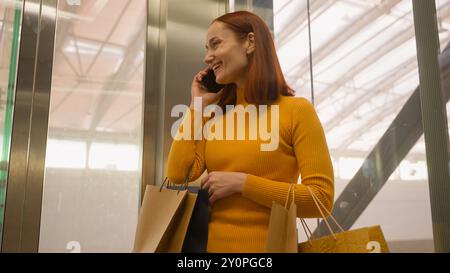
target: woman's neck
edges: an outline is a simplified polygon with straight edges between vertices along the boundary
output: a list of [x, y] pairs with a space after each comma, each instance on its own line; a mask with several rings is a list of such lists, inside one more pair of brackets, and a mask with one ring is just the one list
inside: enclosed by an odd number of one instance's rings
[[236, 104], [246, 104], [245, 95], [245, 89], [240, 87], [237, 87], [236, 90]]
[[246, 100], [245, 99], [245, 88], [247, 76], [247, 72], [243, 72], [243, 76], [238, 79], [235, 83], [236, 87], [236, 95], [237, 97], [236, 104], [247, 104]]

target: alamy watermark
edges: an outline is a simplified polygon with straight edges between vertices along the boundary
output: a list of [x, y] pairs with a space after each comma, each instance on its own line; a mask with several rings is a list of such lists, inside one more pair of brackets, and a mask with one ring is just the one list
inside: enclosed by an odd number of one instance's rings
[[[269, 121], [268, 105], [259, 105], [258, 108], [254, 105], [250, 104], [245, 106], [241, 105], [226, 105], [225, 128], [225, 139], [224, 138], [224, 121], [222, 108], [215, 104], [209, 105], [202, 110], [202, 97], [194, 97], [194, 119], [194, 131], [191, 127], [191, 120], [189, 107], [185, 105], [177, 105], [172, 108], [171, 117], [180, 117], [173, 125], [171, 129], [172, 138], [176, 140], [200, 140], [204, 139], [208, 140], [257, 140], [259, 134], [259, 140], [262, 142], [260, 146], [260, 151], [273, 151], [277, 149], [279, 144], [279, 105], [270, 105], [270, 119]], [[214, 118], [209, 119], [204, 125], [202, 130], [202, 121], [203, 117], [210, 118], [214, 112]], [[177, 132], [181, 124], [184, 131], [181, 133]], [[246, 139], [246, 128], [248, 128], [248, 138]], [[246, 114], [248, 117], [249, 124], [246, 124]], [[270, 122], [270, 131], [269, 129], [268, 122]]]

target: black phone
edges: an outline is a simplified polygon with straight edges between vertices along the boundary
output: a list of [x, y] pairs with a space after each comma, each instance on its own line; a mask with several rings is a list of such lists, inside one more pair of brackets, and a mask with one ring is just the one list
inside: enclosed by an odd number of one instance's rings
[[211, 69], [209, 69], [207, 73], [202, 79], [202, 83], [208, 91], [209, 92], [214, 93], [218, 93], [221, 89], [225, 87], [226, 86], [222, 84], [218, 84], [216, 81], [216, 78], [213, 70]]

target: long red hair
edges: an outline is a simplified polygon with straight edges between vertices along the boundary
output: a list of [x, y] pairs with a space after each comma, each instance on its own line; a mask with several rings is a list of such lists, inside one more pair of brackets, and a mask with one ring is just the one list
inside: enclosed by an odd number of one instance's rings
[[[241, 39], [245, 39], [250, 32], [254, 32], [255, 42], [255, 50], [249, 55], [247, 77], [245, 87], [245, 98], [248, 103], [257, 104], [269, 104], [278, 99], [278, 95], [290, 96], [294, 96], [295, 92], [286, 82], [279, 63], [271, 33], [267, 25], [260, 17], [253, 13], [246, 11], [238, 11], [225, 14], [213, 20], [211, 24], [215, 22], [222, 22]], [[226, 105], [236, 105], [236, 90], [237, 86], [234, 84], [229, 84], [224, 87], [224, 92], [218, 103], [224, 109]]]

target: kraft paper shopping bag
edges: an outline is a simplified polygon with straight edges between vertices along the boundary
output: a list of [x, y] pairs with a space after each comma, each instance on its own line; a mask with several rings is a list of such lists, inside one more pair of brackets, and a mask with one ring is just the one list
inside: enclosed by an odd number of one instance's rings
[[[295, 185], [291, 184], [289, 188], [285, 205], [285, 207], [275, 202], [273, 202], [270, 215], [266, 247], [265, 251], [271, 253], [296, 253], [298, 249], [297, 248], [298, 238], [297, 240], [296, 217], [297, 209], [294, 200], [295, 192]], [[291, 191], [292, 193], [292, 199], [288, 209], [288, 201]]]
[[171, 232], [170, 225], [174, 223], [174, 219], [178, 211], [183, 207], [183, 203], [188, 195], [186, 191], [173, 190], [151, 185], [147, 185], [139, 216], [134, 245], [133, 252], [148, 252], [152, 253], [165, 248], [165, 244], [167, 244], [167, 237], [163, 240], [165, 234]]
[[169, 226], [156, 251], [160, 253], [181, 253], [183, 245], [193, 211], [195, 203], [196, 203], [197, 195], [198, 194], [187, 192], [187, 196], [176, 213], [171, 224]]

